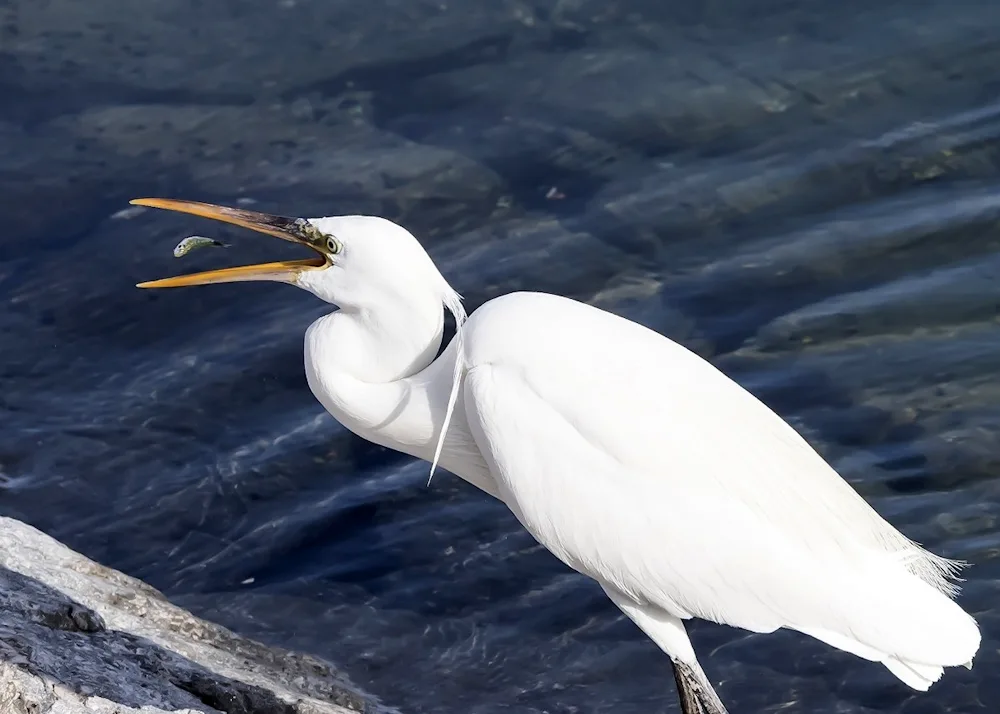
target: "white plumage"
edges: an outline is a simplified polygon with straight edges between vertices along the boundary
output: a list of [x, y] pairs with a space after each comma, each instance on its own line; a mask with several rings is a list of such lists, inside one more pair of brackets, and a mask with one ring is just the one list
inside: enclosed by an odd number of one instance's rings
[[529, 532], [567, 565], [594, 578], [642, 611], [632, 619], [657, 642], [662, 619], [697, 617], [758, 632], [794, 629], [871, 660], [882, 662], [908, 685], [924, 690], [940, 677], [942, 667], [969, 663], [981, 639], [975, 622], [949, 597], [955, 564], [922, 550], [887, 523], [789, 426], [762, 403], [703, 359], [646, 328], [580, 303], [542, 294], [514, 294], [488, 302], [467, 322], [464, 397], [470, 428], [491, 469], [501, 496]]
[[[518, 292], [486, 302], [465, 321], [457, 297], [416, 240], [396, 224], [370, 217], [313, 218], [311, 224], [341, 248], [322, 265], [289, 269], [283, 278], [341, 307], [310, 326], [305, 339], [306, 374], [315, 397], [345, 426], [366, 439], [432, 462], [439, 445], [441, 465], [505, 503], [528, 532], [565, 564], [597, 581], [615, 604], [670, 656], [686, 714], [725, 712], [700, 667], [684, 629], [683, 619], [700, 618], [761, 633], [787, 627], [884, 666], [909, 686], [924, 691], [950, 666], [969, 665], [981, 642], [977, 623], [952, 600], [958, 564], [925, 551], [886, 522], [780, 417], [705, 360], [652, 330], [594, 307], [554, 295]], [[274, 217], [214, 215], [201, 204], [149, 203], [251, 226], [274, 226]], [[461, 335], [436, 360], [443, 329], [443, 305], [456, 313]], [[213, 272], [147, 284], [156, 287], [252, 278]], [[321, 252], [313, 240], [291, 237]]]

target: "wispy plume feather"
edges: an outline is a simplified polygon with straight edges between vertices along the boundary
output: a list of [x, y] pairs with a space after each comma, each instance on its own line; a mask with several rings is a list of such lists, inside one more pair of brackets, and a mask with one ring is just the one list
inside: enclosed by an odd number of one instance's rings
[[452, 385], [443, 422], [435, 450], [427, 484], [430, 484], [438, 464], [445, 440], [447, 430], [451, 420], [458, 395], [464, 368], [464, 332], [462, 328], [467, 316], [462, 303], [462, 296], [449, 288], [444, 297], [444, 305], [454, 317], [456, 325], [456, 331], [454, 339], [456, 343], [454, 372]]

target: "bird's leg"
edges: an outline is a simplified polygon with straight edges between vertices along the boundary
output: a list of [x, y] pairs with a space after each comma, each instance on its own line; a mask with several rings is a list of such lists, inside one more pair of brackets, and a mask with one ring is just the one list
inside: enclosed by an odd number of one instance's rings
[[602, 583], [602, 587], [612, 602], [660, 647], [670, 658], [683, 714], [729, 714], [697, 661], [681, 619], [664, 610], [641, 604], [613, 588]]
[[687, 662], [671, 658], [673, 671], [683, 714], [729, 714], [708, 679], [706, 675], [697, 662]]

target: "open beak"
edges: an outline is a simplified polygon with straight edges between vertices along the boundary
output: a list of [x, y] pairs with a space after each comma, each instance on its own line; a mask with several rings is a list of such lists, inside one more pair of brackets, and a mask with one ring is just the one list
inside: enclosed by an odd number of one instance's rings
[[324, 243], [323, 235], [305, 219], [276, 216], [258, 212], [190, 201], [166, 199], [143, 198], [130, 200], [130, 204], [186, 213], [236, 225], [309, 247], [317, 253], [317, 257], [301, 260], [282, 261], [207, 271], [139, 283], [138, 288], [167, 288], [230, 282], [261, 281], [293, 282], [302, 271], [324, 267], [330, 264], [323, 249]]

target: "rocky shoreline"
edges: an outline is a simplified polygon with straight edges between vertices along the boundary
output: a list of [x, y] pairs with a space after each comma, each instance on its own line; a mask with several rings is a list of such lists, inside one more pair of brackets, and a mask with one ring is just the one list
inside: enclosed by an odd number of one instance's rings
[[10, 714], [111, 714], [172, 712], [216, 714], [332, 714], [371, 713], [382, 710], [373, 700], [357, 691], [337, 669], [319, 659], [261, 645], [199, 618], [169, 602], [161, 593], [140, 581], [92, 561], [32, 527], [13, 519], [0, 517], [0, 711]]

